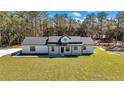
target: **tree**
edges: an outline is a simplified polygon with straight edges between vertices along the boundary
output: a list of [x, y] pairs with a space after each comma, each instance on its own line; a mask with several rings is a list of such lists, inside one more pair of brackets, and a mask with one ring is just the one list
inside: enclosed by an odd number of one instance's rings
[[116, 27], [117, 23], [116, 25], [116, 20], [114, 19], [107, 19], [107, 28], [105, 34], [107, 40], [105, 41], [108, 42], [115, 40], [116, 42], [116, 37], [117, 35], [115, 31]]
[[[86, 18], [82, 21], [79, 20], [73, 17], [66, 14], [58, 14], [56, 13], [54, 17], [49, 17], [47, 12], [45, 11], [27, 11], [29, 12], [23, 11], [9, 12], [5, 11], [7, 12], [0, 12], [0, 47], [3, 43], [3, 45], [7, 45], [20, 44], [26, 36], [49, 36], [56, 35], [58, 36], [63, 35], [67, 35], [74, 36], [72, 35], [83, 36], [89, 36], [93, 38], [93, 39], [97, 39], [98, 36], [99, 38], [98, 42], [104, 40], [106, 42], [112, 42], [114, 40], [118, 41], [119, 39], [121, 42], [123, 46], [124, 44], [124, 12], [118, 12], [116, 16], [116, 18], [110, 19], [107, 18], [108, 14], [105, 13], [107, 12], [100, 12], [96, 15], [93, 13], [86, 15]], [[106, 41], [105, 40], [104, 38], [107, 38]]]
[[28, 18], [29, 21], [32, 26], [31, 30], [32, 34], [32, 36], [39, 36], [39, 34], [38, 33], [42, 30], [41, 25], [42, 21], [46, 18], [44, 17], [47, 17], [47, 12], [43, 11], [44, 12], [38, 11], [29, 11], [31, 12], [27, 12]]
[[97, 22], [96, 15], [92, 13], [93, 14], [87, 15], [82, 24], [84, 29], [87, 33], [87, 36], [91, 36], [93, 39], [94, 35], [98, 34], [96, 32]]
[[98, 20], [98, 28], [99, 38], [103, 37], [104, 31], [103, 33], [104, 29], [103, 28], [104, 24], [106, 21], [108, 14], [104, 12], [99, 12], [97, 16]]
[[9, 12], [0, 12], [0, 45], [1, 47], [3, 42], [4, 44], [6, 40], [5, 41], [6, 35], [5, 33], [7, 33], [7, 30], [10, 28], [8, 28], [12, 23], [11, 16]]
[[67, 20], [67, 15], [66, 14], [62, 14], [62, 15], [57, 14], [54, 16], [53, 23], [58, 36], [65, 34], [66, 31], [65, 30], [67, 27], [67, 23], [68, 25]]
[[122, 45], [124, 45], [124, 12], [122, 11], [123, 12], [118, 12], [116, 16], [117, 22], [117, 26], [116, 30], [117, 30], [119, 35], [122, 42]]

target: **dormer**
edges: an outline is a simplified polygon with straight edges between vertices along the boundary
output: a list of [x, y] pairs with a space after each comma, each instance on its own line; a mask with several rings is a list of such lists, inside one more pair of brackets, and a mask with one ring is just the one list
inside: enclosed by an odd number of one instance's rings
[[60, 39], [61, 43], [69, 43], [71, 38], [67, 36], [62, 36]]

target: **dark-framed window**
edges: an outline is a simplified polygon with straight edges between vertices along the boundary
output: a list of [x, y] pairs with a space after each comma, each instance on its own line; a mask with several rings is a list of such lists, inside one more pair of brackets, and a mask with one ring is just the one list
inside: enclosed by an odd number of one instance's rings
[[66, 51], [70, 51], [70, 47], [67, 46], [66, 49]]
[[74, 46], [74, 50], [78, 50], [78, 46]]
[[35, 46], [30, 46], [30, 50], [31, 52], [35, 52], [36, 50]]
[[55, 50], [54, 46], [52, 46], [51, 49], [52, 52], [56, 51]]
[[83, 46], [83, 50], [86, 50], [86, 46]]
[[64, 38], [65, 43], [67, 40], [67, 38]]

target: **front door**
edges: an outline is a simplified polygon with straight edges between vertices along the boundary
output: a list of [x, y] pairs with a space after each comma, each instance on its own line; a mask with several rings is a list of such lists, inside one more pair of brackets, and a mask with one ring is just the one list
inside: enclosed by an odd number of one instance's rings
[[64, 54], [64, 47], [61, 47], [61, 54]]

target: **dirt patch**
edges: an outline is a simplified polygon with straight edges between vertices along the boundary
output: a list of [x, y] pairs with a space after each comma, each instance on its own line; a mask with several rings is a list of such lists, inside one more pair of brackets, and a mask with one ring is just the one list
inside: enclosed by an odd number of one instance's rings
[[104, 46], [100, 47], [102, 46], [98, 47], [100, 50], [105, 51], [107, 52], [105, 53], [118, 55], [124, 56], [124, 48], [119, 46], [120, 47], [115, 46], [117, 47], [113, 47], [109, 48], [111, 47], [107, 48], [109, 47], [102, 47]]

